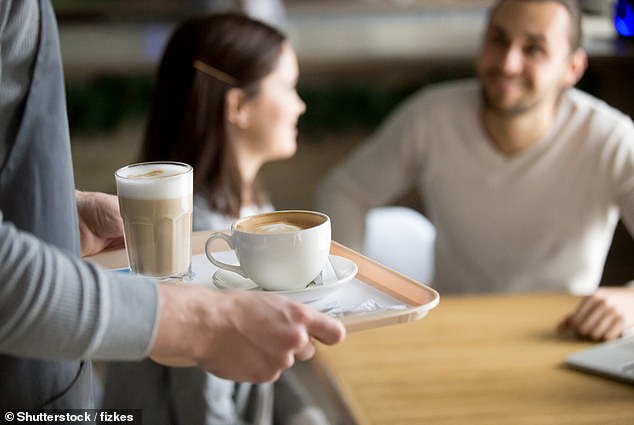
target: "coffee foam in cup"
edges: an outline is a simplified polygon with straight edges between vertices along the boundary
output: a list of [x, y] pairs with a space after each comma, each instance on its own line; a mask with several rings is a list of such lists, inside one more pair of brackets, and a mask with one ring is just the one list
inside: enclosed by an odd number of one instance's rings
[[183, 194], [192, 193], [193, 187], [193, 178], [182, 178], [193, 169], [184, 165], [165, 163], [158, 164], [146, 164], [120, 168], [117, 172], [117, 189], [119, 196], [134, 199], [171, 199], [183, 196]]
[[296, 231], [304, 229], [299, 226], [283, 222], [278, 222], [274, 223], [263, 224], [257, 227], [258, 232], [265, 233], [280, 233], [291, 232]]

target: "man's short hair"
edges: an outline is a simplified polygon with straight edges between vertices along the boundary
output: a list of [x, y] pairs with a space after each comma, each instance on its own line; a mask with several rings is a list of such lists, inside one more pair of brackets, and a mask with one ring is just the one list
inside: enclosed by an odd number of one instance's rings
[[[566, 8], [570, 16], [569, 40], [572, 53], [573, 52], [582, 47], [582, 11], [580, 6], [578, 0], [518, 0], [521, 1], [544, 2], [550, 2], [557, 3]], [[495, 11], [500, 4], [508, 0], [498, 0], [497, 2], [491, 10], [491, 14]]]

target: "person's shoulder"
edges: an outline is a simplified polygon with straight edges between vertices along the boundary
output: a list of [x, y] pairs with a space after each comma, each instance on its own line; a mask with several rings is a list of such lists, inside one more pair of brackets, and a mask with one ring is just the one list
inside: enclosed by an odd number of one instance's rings
[[476, 95], [479, 91], [479, 85], [475, 79], [462, 79], [460, 80], [451, 80], [430, 84], [422, 87], [418, 93], [421, 96], [436, 98], [445, 98], [450, 99]]
[[410, 103], [423, 107], [430, 104], [435, 110], [460, 107], [476, 103], [479, 98], [479, 85], [475, 79], [464, 79], [462, 80], [455, 80], [445, 81], [424, 86], [415, 93], [410, 99]]
[[612, 125], [625, 120], [629, 121], [630, 120], [629, 116], [616, 108], [610, 105], [605, 101], [577, 88], [572, 88], [565, 91], [564, 98], [571, 102], [576, 112], [585, 116], [589, 119], [596, 117], [597, 119], [611, 124]]
[[569, 130], [577, 132], [576, 139], [582, 139], [602, 149], [620, 146], [624, 142], [631, 144], [634, 133], [634, 125], [630, 117], [597, 97], [577, 89], [569, 89], [564, 94], [562, 98], [563, 113], [561, 117]]

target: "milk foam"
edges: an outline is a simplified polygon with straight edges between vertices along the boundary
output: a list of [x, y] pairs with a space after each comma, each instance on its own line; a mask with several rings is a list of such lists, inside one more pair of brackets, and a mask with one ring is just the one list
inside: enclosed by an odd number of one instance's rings
[[192, 194], [193, 188], [193, 172], [191, 168], [173, 163], [159, 163], [155, 164], [149, 163], [148, 164], [129, 166], [121, 168], [115, 173], [117, 186], [117, 192], [119, 196], [134, 199], [172, 199]]
[[279, 223], [274, 223], [264, 224], [257, 227], [257, 230], [262, 233], [278, 233], [291, 232], [299, 230], [302, 230], [302, 228], [298, 226], [282, 222], [277, 222]]

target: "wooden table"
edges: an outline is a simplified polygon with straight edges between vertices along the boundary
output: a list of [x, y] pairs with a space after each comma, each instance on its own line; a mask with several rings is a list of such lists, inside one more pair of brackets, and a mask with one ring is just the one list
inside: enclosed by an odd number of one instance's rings
[[566, 368], [562, 363], [569, 353], [589, 347], [592, 343], [557, 337], [553, 329], [558, 320], [575, 306], [579, 299], [568, 295], [549, 294], [545, 295], [441, 296], [441, 303], [429, 316], [421, 321], [350, 334], [344, 343], [334, 347], [320, 346], [316, 361], [318, 370], [325, 373], [359, 424], [387, 425], [464, 424], [476, 425], [561, 424], [634, 424], [634, 386], [586, 374]]

